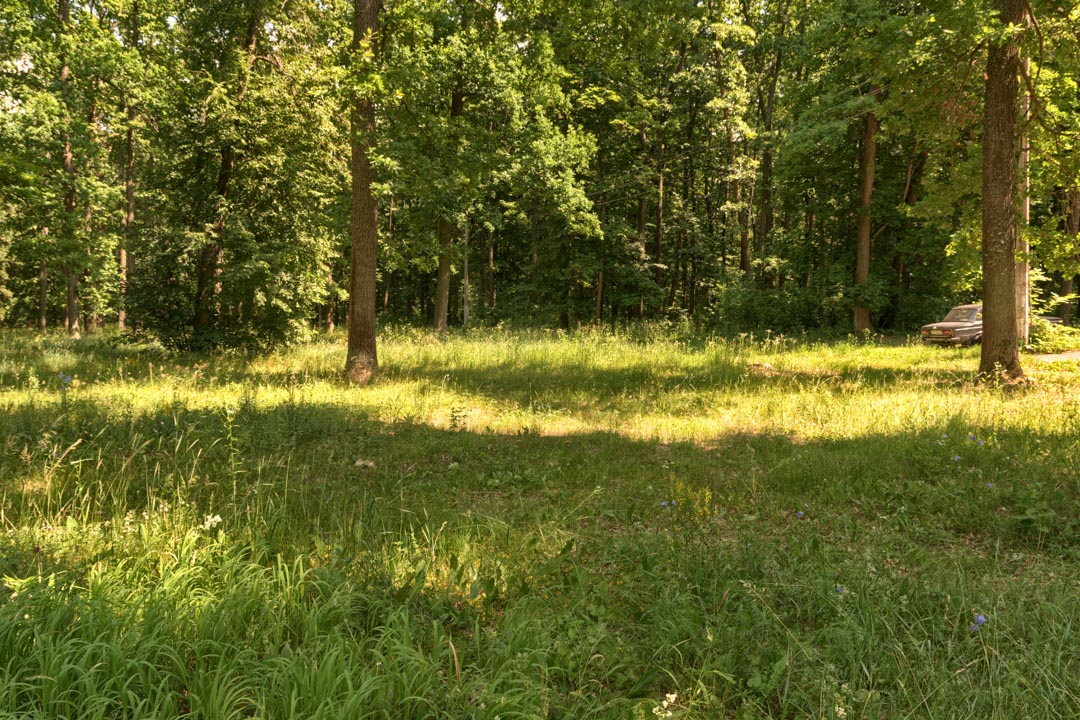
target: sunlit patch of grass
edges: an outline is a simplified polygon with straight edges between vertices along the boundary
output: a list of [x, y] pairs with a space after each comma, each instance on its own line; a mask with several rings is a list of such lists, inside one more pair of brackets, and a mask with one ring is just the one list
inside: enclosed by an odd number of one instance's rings
[[976, 351], [856, 342], [818, 343], [777, 337], [695, 338], [659, 333], [469, 332], [442, 341], [426, 333], [396, 329], [380, 338], [381, 375], [369, 387], [355, 388], [341, 379], [342, 337], [255, 358], [181, 356], [100, 336], [74, 343], [56, 335], [0, 334], [0, 572], [0, 714], [52, 717], [655, 717], [654, 709], [680, 717], [1015, 717], [1075, 717], [1080, 711], [1077, 594], [1080, 407], [1076, 364], [1025, 362], [1036, 383], [1021, 389], [975, 384]]

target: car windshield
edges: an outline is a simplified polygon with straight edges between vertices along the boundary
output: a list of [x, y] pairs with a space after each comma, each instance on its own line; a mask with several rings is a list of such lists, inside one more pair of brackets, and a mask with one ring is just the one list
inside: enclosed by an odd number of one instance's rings
[[959, 307], [951, 309], [942, 322], [965, 322], [975, 320], [978, 309], [976, 308], [966, 308]]

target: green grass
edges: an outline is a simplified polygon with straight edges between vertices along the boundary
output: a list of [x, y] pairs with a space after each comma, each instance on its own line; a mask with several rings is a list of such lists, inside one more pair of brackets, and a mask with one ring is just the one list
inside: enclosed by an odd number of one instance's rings
[[1080, 715], [1080, 377], [1078, 363], [1024, 361], [1034, 383], [1018, 388], [976, 385], [977, 351], [848, 342], [825, 344], [779, 338], [681, 339], [664, 335], [477, 333], [437, 339], [399, 330], [379, 338], [383, 373], [371, 387], [353, 388], [341, 380], [341, 337], [265, 357], [186, 357], [101, 336], [79, 342], [7, 331], [0, 340], [0, 718], [655, 718], [1074, 718]]

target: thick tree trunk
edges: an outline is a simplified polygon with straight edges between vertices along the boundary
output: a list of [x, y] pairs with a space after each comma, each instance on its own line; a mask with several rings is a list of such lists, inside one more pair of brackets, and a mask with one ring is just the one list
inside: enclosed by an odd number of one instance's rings
[[[1017, 256], [1015, 266], [1015, 284], [1016, 306], [1015, 312], [1018, 340], [1019, 344], [1026, 345], [1030, 334], [1030, 269], [1029, 262], [1030, 246], [1024, 233], [1020, 233], [1017, 238]], [[1025, 131], [1021, 136], [1020, 145], [1019, 169], [1021, 190], [1021, 221], [1026, 228], [1030, 223], [1031, 198], [1030, 193], [1030, 180], [1028, 168], [1030, 149], [1028, 136]], [[1023, 118], [1026, 126], [1030, 110], [1030, 98], [1026, 92], [1021, 100]], [[1030, 73], [1030, 60], [1025, 57], [1023, 61], [1023, 70], [1026, 75]]]
[[[860, 165], [859, 198], [860, 204], [857, 225], [855, 278], [854, 329], [857, 334], [872, 331], [870, 312], [863, 299], [869, 275], [870, 265], [871, 225], [872, 220], [871, 211], [877, 144], [876, 136], [880, 125], [872, 110], [866, 114], [864, 121], [864, 140]], [[876, 89], [872, 89], [872, 94], [877, 95]]]
[[[979, 373], [985, 377], [1001, 376], [1012, 379], [1024, 376], [1019, 359], [1015, 313], [1016, 188], [1015, 178], [1017, 166], [1016, 126], [1019, 60], [1018, 39], [1014, 36], [999, 40], [992, 40], [988, 52], [984, 98], [984, 119], [982, 197], [983, 304], [984, 308], [983, 331]], [[1002, 24], [1019, 26], [1023, 21], [1025, 5], [1024, 0], [995, 0]]]
[[[345, 371], [348, 378], [357, 383], [367, 382], [378, 370], [375, 315], [378, 224], [377, 203], [372, 191], [371, 150], [374, 146], [376, 128], [374, 103], [370, 96], [353, 94], [350, 113], [351, 177], [351, 253], [348, 338]], [[378, 36], [379, 0], [353, 0], [353, 33], [351, 51], [354, 57], [364, 52], [372, 62]]]

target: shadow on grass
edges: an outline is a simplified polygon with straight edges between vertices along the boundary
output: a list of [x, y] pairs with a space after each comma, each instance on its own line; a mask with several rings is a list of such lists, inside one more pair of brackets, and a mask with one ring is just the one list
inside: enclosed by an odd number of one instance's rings
[[637, 440], [606, 432], [550, 436], [525, 428], [513, 436], [467, 427], [448, 431], [413, 422], [386, 423], [333, 404], [286, 403], [267, 408], [241, 406], [236, 410], [198, 410], [179, 406], [142, 414], [76, 398], [60, 410], [25, 405], [12, 407], [0, 423], [3, 446], [0, 473], [6, 522], [18, 524], [21, 516], [45, 512], [55, 518], [78, 512], [103, 520], [161, 501], [187, 500], [204, 513], [237, 512], [261, 498], [273, 497], [275, 507], [289, 507], [298, 527], [340, 528], [361, 503], [376, 502], [398, 521], [432, 526], [473, 514], [489, 515], [510, 526], [542, 522], [573, 532], [595, 521], [621, 527], [653, 522], [671, 499], [701, 503], [707, 489], [710, 501], [698, 509], [703, 517], [739, 519], [753, 517], [780, 528], [799, 511], [831, 524], [837, 518], [906, 529], [945, 543], [978, 539], [1028, 547], [1076, 551], [1080, 494], [1074, 472], [1080, 448], [1069, 433], [984, 432], [955, 422], [929, 431], [841, 439], [805, 439], [773, 434], [726, 434], [707, 444]]

